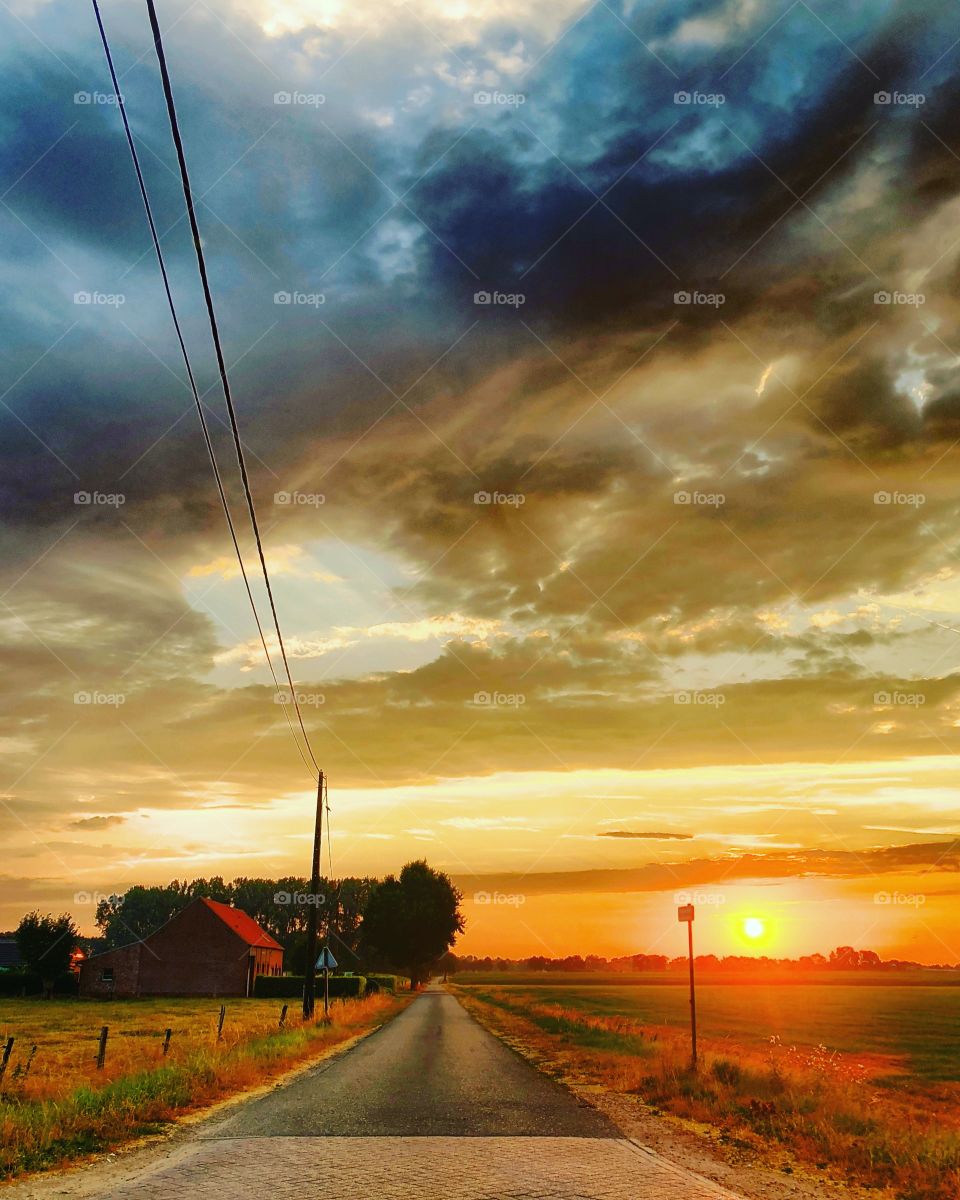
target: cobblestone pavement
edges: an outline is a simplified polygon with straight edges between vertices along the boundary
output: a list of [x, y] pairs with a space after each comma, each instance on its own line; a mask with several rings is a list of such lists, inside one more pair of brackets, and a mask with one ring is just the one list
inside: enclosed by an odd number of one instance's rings
[[227, 1138], [199, 1143], [192, 1154], [173, 1165], [156, 1170], [105, 1194], [105, 1200], [231, 1200], [266, 1194], [273, 1200], [322, 1196], [327, 1200], [391, 1200], [395, 1197], [452, 1200], [738, 1200], [729, 1193], [676, 1167], [625, 1139], [565, 1137], [274, 1137], [264, 1138]]

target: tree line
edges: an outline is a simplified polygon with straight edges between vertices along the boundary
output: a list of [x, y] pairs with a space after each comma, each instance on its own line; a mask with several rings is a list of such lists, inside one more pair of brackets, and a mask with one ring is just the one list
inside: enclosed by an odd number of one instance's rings
[[22, 918], [15, 935], [23, 963], [49, 984], [70, 968], [78, 946], [87, 956], [140, 941], [170, 920], [200, 896], [229, 904], [247, 913], [284, 947], [284, 970], [295, 975], [306, 971], [308, 913], [317, 908], [318, 945], [328, 944], [344, 970], [398, 970], [409, 976], [414, 987], [426, 979], [465, 928], [460, 908], [462, 896], [444, 872], [435, 870], [423, 860], [407, 863], [396, 877], [321, 879], [318, 893], [311, 893], [310, 880], [292, 875], [276, 879], [240, 877], [228, 882], [220, 876], [173, 881], [165, 885], [134, 885], [125, 892], [98, 900], [95, 917], [99, 937], [82, 938], [70, 913], [56, 917], [33, 912]]
[[[736, 972], [782, 972], [797, 973], [828, 970], [857, 971], [895, 971], [925, 968], [948, 970], [957, 969], [960, 964], [924, 964], [902, 959], [883, 959], [874, 951], [841, 946], [826, 955], [818, 954], [805, 955], [794, 959], [739, 955], [721, 956], [711, 954], [695, 956], [697, 970]], [[597, 955], [557, 957], [535, 956], [515, 959], [489, 956], [457, 955], [451, 951], [444, 960], [448, 971], [602, 972], [618, 973], [684, 971], [688, 968], [688, 957], [670, 957], [659, 954], [637, 954], [609, 958]]]

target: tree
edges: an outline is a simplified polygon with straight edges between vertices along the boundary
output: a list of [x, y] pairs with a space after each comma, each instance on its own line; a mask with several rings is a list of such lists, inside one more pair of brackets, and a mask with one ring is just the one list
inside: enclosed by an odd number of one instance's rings
[[71, 957], [79, 936], [79, 931], [70, 914], [63, 914], [55, 919], [52, 915], [43, 916], [35, 911], [24, 916], [16, 931], [16, 940], [21, 958], [28, 968], [41, 976], [45, 995], [51, 996], [55, 980], [70, 969]]
[[837, 969], [849, 970], [856, 969], [859, 965], [859, 953], [854, 948], [847, 946], [841, 946], [830, 952], [829, 961], [830, 968]]
[[398, 878], [390, 875], [371, 889], [362, 924], [362, 944], [364, 951], [386, 965], [402, 969], [410, 976], [412, 988], [418, 987], [429, 974], [430, 969], [453, 944], [458, 933], [463, 933], [464, 919], [458, 908], [463, 897], [445, 873], [432, 870], [424, 859], [405, 864]]
[[123, 895], [99, 900], [95, 920], [105, 939], [107, 948], [112, 949], [131, 943], [143, 938], [164, 924], [190, 902], [189, 884], [174, 881], [167, 886], [133, 886]]

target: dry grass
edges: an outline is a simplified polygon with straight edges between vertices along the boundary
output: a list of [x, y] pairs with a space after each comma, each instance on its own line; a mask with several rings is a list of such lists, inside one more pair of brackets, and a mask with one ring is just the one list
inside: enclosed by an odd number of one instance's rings
[[[0, 1000], [0, 1038], [16, 1037], [15, 1047], [0, 1089], [0, 1178], [52, 1166], [74, 1157], [117, 1145], [231, 1093], [259, 1084], [300, 1062], [382, 1023], [403, 1005], [404, 999], [383, 993], [362, 1000], [332, 1002], [330, 1024], [302, 1022], [297, 1005], [290, 1002], [285, 1029], [278, 1029], [281, 1002], [227, 999], [222, 1041], [216, 1041], [220, 1001], [188, 999], [177, 1000], [79, 1001]], [[96, 1070], [97, 1041], [102, 1024], [109, 1027], [105, 1069]], [[165, 1029], [173, 1029], [168, 1055], [162, 1054]], [[37, 1048], [26, 1070], [34, 1044]]]
[[656, 1111], [711, 1124], [721, 1129], [721, 1140], [758, 1151], [774, 1142], [786, 1148], [800, 1161], [838, 1177], [864, 1185], [893, 1188], [901, 1200], [937, 1200], [960, 1195], [960, 1098], [955, 1085], [916, 1085], [908, 1078], [877, 1078], [888, 1065], [850, 1058], [822, 1047], [794, 1047], [775, 1038], [761, 1051], [726, 1040], [721, 1043], [702, 1042], [699, 1071], [690, 1070], [689, 1040], [677, 1029], [647, 1026], [627, 1016], [590, 1014], [555, 1002], [540, 1003], [529, 994], [495, 987], [458, 989], [459, 996], [470, 1010], [554, 1073], [567, 1079], [641, 1097]]

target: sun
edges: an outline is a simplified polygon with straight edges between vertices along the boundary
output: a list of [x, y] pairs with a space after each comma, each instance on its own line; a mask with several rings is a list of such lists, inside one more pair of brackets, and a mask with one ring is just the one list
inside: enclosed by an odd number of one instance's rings
[[751, 939], [759, 939], [765, 932], [765, 923], [762, 919], [755, 917], [748, 917], [743, 922], [743, 931], [746, 936]]

